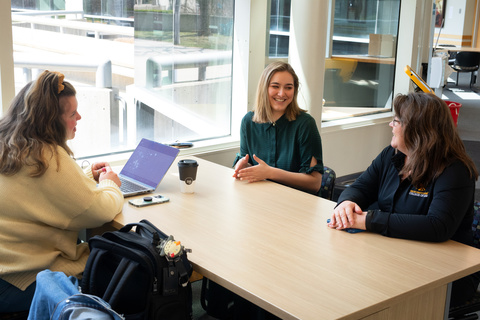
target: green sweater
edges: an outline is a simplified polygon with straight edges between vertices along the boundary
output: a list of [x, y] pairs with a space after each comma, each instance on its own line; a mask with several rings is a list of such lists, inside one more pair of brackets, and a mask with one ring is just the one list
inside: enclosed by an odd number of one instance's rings
[[[248, 153], [251, 165], [257, 164], [253, 159], [253, 154], [260, 158], [270, 166], [293, 172], [309, 173], [317, 171], [323, 174], [322, 144], [319, 132], [313, 117], [307, 113], [303, 112], [293, 121], [288, 121], [284, 115], [274, 123], [256, 123], [252, 121], [254, 112], [250, 111], [244, 117], [241, 124], [240, 143], [240, 152], [235, 160], [234, 164]], [[309, 167], [313, 156], [317, 161], [317, 165], [313, 167]]]
[[81, 229], [97, 227], [112, 220], [122, 209], [124, 201], [121, 191], [112, 180], [104, 180], [97, 185], [89, 166], [84, 172], [62, 147], [57, 147], [58, 165], [56, 156], [52, 155], [47, 171], [41, 177], [33, 178], [28, 175], [30, 168], [24, 167], [16, 174], [12, 176], [0, 175], [0, 278], [23, 290], [35, 281], [37, 273], [47, 268], [53, 271], [62, 271], [68, 276], [82, 274], [89, 252], [87, 243], [77, 245], [78, 233]]

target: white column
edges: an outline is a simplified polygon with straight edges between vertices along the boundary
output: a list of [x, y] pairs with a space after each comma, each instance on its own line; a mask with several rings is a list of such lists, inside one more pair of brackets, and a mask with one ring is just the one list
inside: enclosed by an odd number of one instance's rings
[[2, 0], [0, 3], [0, 37], [2, 45], [0, 47], [0, 115], [4, 114], [15, 95], [14, 73], [13, 54], [12, 29], [11, 10], [11, 0]]
[[[258, 81], [265, 67], [266, 56], [268, 56], [268, 47], [266, 44], [267, 32], [266, 28], [267, 24], [266, 19], [268, 11], [268, 0], [244, 0], [240, 1], [235, 1], [235, 18], [237, 22], [234, 25], [233, 81], [232, 89], [232, 136], [239, 139], [241, 120], [248, 110], [252, 108], [255, 102], [255, 98]], [[240, 21], [250, 21], [247, 28], [244, 23], [237, 23]]]
[[322, 106], [324, 83], [325, 58], [328, 24], [328, 1], [308, 0], [296, 0], [292, 2], [290, 26], [289, 58], [289, 62], [295, 70], [299, 78], [300, 86], [298, 101], [301, 108], [307, 109], [315, 119], [319, 128], [321, 127]]
[[[400, 12], [399, 31], [396, 62], [394, 90], [394, 96], [399, 93], [407, 93], [410, 89], [411, 85], [411, 81], [404, 71], [405, 66], [409, 65], [417, 74], [421, 74], [422, 62], [427, 62], [422, 59], [428, 59], [428, 54], [424, 56], [425, 50], [430, 50], [432, 44], [429, 36], [432, 14], [433, 0], [404, 0], [401, 4]], [[424, 32], [421, 30], [429, 30]]]

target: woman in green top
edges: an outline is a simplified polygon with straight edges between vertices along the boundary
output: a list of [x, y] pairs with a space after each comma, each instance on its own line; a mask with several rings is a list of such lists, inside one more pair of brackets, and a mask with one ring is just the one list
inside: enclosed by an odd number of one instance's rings
[[299, 87], [299, 80], [293, 69], [288, 63], [280, 62], [274, 62], [265, 68], [259, 81], [254, 110], [247, 113], [242, 120], [241, 129], [240, 152], [235, 160], [235, 178], [252, 182], [268, 179], [300, 190], [316, 194], [320, 189], [323, 171], [322, 148], [320, 135], [314, 119], [298, 106], [297, 99]]

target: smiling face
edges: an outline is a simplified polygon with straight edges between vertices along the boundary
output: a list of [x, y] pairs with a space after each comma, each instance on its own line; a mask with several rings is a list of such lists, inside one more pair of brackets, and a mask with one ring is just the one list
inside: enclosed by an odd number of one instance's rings
[[269, 100], [274, 120], [278, 120], [285, 112], [288, 106], [293, 100], [295, 90], [293, 76], [287, 71], [283, 71], [279, 72], [276, 72], [272, 77], [269, 84], [268, 91]]
[[59, 99], [59, 102], [63, 109], [62, 120], [64, 121], [66, 129], [66, 134], [67, 140], [72, 140], [75, 136], [77, 121], [81, 119], [81, 117], [77, 110], [78, 104], [77, 100], [75, 96], [64, 96]]

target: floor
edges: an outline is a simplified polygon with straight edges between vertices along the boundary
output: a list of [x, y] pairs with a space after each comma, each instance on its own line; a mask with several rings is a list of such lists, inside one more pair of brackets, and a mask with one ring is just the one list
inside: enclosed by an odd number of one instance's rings
[[193, 302], [192, 306], [193, 312], [193, 320], [213, 320], [217, 319], [208, 315], [207, 315], [201, 304], [201, 292], [202, 280], [199, 280], [192, 283], [192, 296]]
[[[472, 158], [476, 164], [478, 170], [480, 170], [480, 87], [480, 83], [473, 87], [473, 91], [469, 88], [470, 74], [466, 73], [461, 73], [459, 79], [459, 85], [455, 87], [455, 74], [449, 78], [449, 81], [447, 85], [443, 90], [444, 100], [457, 102], [463, 105], [459, 108], [458, 119], [458, 131], [461, 138], [464, 142], [467, 152]], [[477, 180], [476, 186], [475, 199], [480, 201], [480, 180]]]

